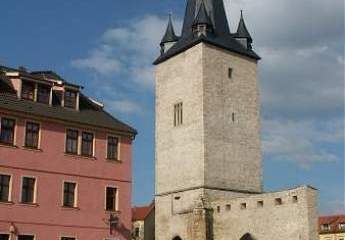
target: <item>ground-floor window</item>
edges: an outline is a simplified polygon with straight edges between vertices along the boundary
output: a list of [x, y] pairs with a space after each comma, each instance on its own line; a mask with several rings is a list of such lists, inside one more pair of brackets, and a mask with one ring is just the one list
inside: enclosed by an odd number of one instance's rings
[[9, 235], [7, 234], [0, 234], [0, 240], [9, 240]]
[[18, 238], [16, 239], [21, 240], [34, 240], [34, 236], [32, 235], [18, 235]]

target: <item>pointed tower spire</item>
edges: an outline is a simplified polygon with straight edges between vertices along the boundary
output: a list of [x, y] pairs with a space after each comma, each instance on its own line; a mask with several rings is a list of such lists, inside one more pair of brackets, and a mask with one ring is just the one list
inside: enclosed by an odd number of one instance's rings
[[252, 46], [253, 40], [246, 26], [243, 15], [243, 10], [241, 10], [241, 16], [240, 20], [236, 34], [236, 40], [237, 38], [239, 42], [247, 48], [250, 49], [252, 49]]
[[210, 32], [212, 29], [212, 22], [207, 12], [204, 0], [201, 0], [201, 3], [197, 14], [193, 22], [192, 29], [193, 27], [193, 32], [198, 34], [199, 36], [202, 35], [207, 35], [207, 32]]
[[167, 30], [161, 43], [161, 54], [153, 64], [158, 64], [202, 42], [206, 42], [217, 47], [243, 55], [258, 60], [261, 58], [252, 50], [252, 39], [246, 27], [243, 16], [243, 12], [242, 14], [237, 33], [230, 33], [229, 25], [224, 6], [224, 0], [186, 0], [187, 2], [186, 11], [181, 36], [177, 37], [174, 32], [172, 22], [170, 17]]
[[168, 45], [172, 45], [169, 48], [175, 43], [179, 40], [179, 38], [175, 33], [175, 32], [172, 20], [172, 14], [169, 14], [169, 18], [167, 28], [165, 33], [162, 39], [160, 44], [162, 52], [163, 54], [167, 49], [168, 51], [167, 47]]

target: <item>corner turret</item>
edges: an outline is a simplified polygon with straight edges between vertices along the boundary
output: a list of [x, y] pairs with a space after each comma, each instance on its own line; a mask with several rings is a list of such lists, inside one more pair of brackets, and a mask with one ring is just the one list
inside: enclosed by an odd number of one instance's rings
[[253, 39], [252, 38], [246, 26], [243, 15], [243, 11], [241, 9], [241, 16], [237, 31], [235, 35], [235, 38], [247, 49], [251, 50], [252, 48]]
[[161, 54], [162, 54], [169, 50], [179, 39], [179, 38], [175, 33], [174, 26], [173, 26], [171, 14], [169, 14], [169, 19], [166, 31], [162, 39], [160, 44], [161, 50]]

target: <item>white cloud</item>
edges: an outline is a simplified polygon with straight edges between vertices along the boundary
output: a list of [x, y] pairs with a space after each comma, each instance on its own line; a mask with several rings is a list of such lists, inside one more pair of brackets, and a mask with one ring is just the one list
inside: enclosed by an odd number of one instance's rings
[[335, 122], [331, 121], [324, 123], [317, 123], [312, 121], [272, 120], [263, 120], [263, 142], [265, 155], [277, 160], [292, 161], [302, 167], [307, 168], [316, 163], [340, 161], [339, 156], [323, 147], [324, 144], [334, 144], [341, 143], [344, 139], [343, 132], [339, 130], [344, 128], [343, 122], [340, 119]]
[[118, 72], [120, 71], [122, 67], [122, 63], [117, 59], [113, 57], [113, 50], [111, 46], [107, 45], [102, 45], [102, 46], [96, 49], [92, 50], [87, 58], [81, 59], [77, 59], [72, 61], [72, 66], [83, 69], [87, 69], [90, 70], [95, 71], [100, 74], [107, 75]]
[[[91, 70], [104, 76], [108, 76], [112, 74], [118, 75], [122, 74], [126, 80], [138, 87], [151, 90], [153, 89], [154, 81], [152, 61], [159, 55], [159, 43], [164, 33], [168, 19], [152, 15], [147, 15], [142, 18], [130, 20], [125, 27], [117, 27], [106, 30], [101, 38], [102, 44], [90, 52], [85, 58], [77, 59], [72, 61], [72, 66], [82, 69]], [[182, 22], [178, 20], [175, 22], [177, 29], [181, 28]]]
[[110, 110], [118, 113], [133, 114], [141, 114], [142, 112], [143, 111], [141, 106], [136, 102], [124, 99], [122, 100], [111, 100], [106, 102], [106, 106], [109, 107]]

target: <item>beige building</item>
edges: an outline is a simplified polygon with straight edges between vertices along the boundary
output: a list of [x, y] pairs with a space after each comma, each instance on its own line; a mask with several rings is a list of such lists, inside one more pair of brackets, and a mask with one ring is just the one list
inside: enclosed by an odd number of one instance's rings
[[181, 36], [176, 36], [171, 18], [161, 44], [161, 56], [155, 61], [156, 69], [156, 170], [155, 223], [157, 240], [272, 240], [314, 240], [318, 239], [317, 218], [317, 190], [309, 186], [304, 186], [277, 192], [263, 192], [262, 175], [262, 163], [260, 125], [260, 108], [259, 85], [257, 74], [258, 62], [260, 58], [252, 49], [253, 40], [248, 31], [242, 15], [236, 34], [230, 32], [222, 0], [188, 0], [184, 22]]
[[154, 240], [155, 238], [154, 234], [155, 230], [155, 218], [154, 203], [153, 203], [148, 206], [140, 207], [136, 207], [132, 208], [132, 240]]
[[345, 240], [345, 215], [336, 215], [334, 216], [323, 216], [319, 218], [319, 230], [320, 240]]

